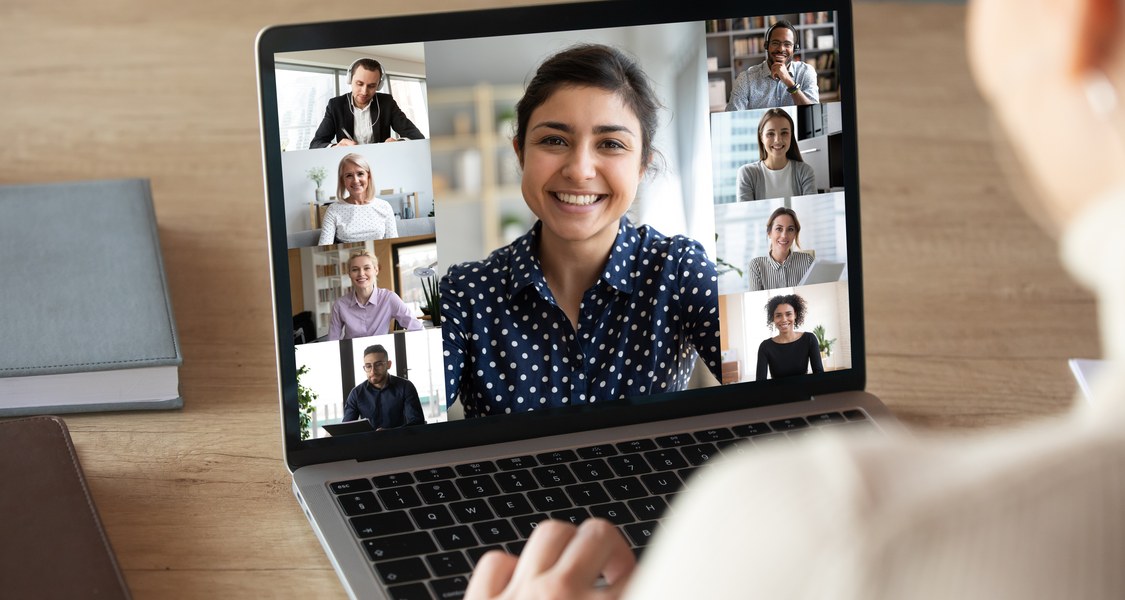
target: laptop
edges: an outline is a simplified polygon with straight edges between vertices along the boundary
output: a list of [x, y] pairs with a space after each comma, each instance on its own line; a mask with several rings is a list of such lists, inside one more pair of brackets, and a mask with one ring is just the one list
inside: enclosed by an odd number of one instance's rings
[[[640, 556], [676, 496], [709, 461], [835, 431], [880, 431], [896, 424], [886, 407], [864, 389], [866, 379], [852, 11], [850, 1], [652, 3], [623, 0], [390, 17], [271, 27], [259, 34], [257, 56], [283, 443], [295, 495], [350, 596], [360, 598], [454, 598], [463, 595], [472, 567], [489, 548], [518, 554], [536, 524], [546, 518], [612, 520]], [[541, 64], [587, 56], [624, 56], [644, 73], [660, 106], [651, 140], [657, 168], [608, 173], [611, 164], [641, 165], [646, 127], [618, 90], [568, 84], [551, 89], [526, 115], [522, 168], [512, 138], [521, 124], [517, 107]], [[790, 120], [791, 144], [821, 148], [806, 161], [820, 180], [834, 181], [830, 193], [807, 195], [793, 189], [772, 200], [740, 202], [738, 169], [780, 148], [759, 144], [758, 127], [766, 119]], [[766, 219], [783, 206], [799, 216], [801, 248], [848, 269], [848, 279], [754, 291], [743, 281], [750, 260], [771, 246]], [[560, 263], [540, 260], [589, 232], [615, 234], [600, 276], [576, 307], [556, 297], [550, 273]], [[772, 38], [798, 89], [765, 78]], [[782, 115], [752, 103], [758, 97], [816, 99], [815, 105], [782, 107]], [[585, 194], [574, 164], [590, 166], [590, 180], [615, 187]], [[745, 109], [725, 111], [732, 95], [744, 96]], [[542, 191], [560, 176], [575, 189]]]
[[839, 262], [814, 260], [797, 286], [803, 286], [834, 282], [839, 280], [845, 267], [844, 263]]

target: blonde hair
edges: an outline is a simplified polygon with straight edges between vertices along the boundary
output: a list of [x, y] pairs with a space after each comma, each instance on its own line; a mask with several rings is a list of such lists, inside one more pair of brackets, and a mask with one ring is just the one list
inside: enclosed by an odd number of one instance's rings
[[347, 263], [350, 269], [351, 261], [357, 258], [364, 257], [369, 258], [377, 269], [380, 265], [377, 257], [373, 255], [365, 249], [361, 249], [352, 252], [348, 259]]
[[368, 180], [368, 184], [365, 197], [361, 199], [364, 203], [370, 200], [375, 196], [371, 167], [361, 154], [354, 153], [349, 153], [342, 158], [338, 166], [338, 177], [337, 200], [344, 201], [346, 189], [344, 182], [344, 169], [346, 164], [350, 163], [362, 169], [366, 172]]

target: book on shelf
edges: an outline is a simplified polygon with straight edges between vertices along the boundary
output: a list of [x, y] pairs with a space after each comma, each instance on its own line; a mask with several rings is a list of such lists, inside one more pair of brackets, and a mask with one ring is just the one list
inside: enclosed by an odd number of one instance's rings
[[182, 359], [160, 248], [149, 181], [135, 179], [85, 182], [0, 186], [0, 294], [0, 320], [4, 343], [0, 345], [0, 416], [93, 411], [179, 408], [178, 369]]

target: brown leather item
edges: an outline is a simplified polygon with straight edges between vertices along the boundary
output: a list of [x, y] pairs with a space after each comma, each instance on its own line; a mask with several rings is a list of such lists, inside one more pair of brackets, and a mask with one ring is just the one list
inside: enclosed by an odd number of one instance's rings
[[130, 594], [122, 576], [90, 495], [65, 423], [56, 416], [0, 421], [0, 586], [0, 596], [14, 598], [129, 598]]

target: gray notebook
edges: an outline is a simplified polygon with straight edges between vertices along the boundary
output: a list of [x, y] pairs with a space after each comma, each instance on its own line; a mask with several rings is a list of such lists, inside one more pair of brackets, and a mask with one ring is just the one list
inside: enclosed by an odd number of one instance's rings
[[51, 184], [0, 186], [0, 337], [0, 416], [31, 414], [181, 407], [177, 369], [182, 360], [162, 262], [150, 187], [147, 180], [114, 180]]

